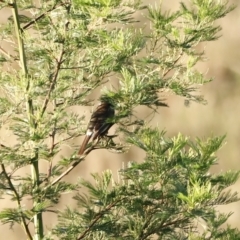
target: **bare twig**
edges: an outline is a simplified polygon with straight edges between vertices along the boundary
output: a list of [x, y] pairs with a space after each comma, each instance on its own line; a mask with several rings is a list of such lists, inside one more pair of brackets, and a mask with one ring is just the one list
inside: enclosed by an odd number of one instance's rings
[[33, 24], [37, 22], [39, 20], [45, 16], [50, 12], [56, 9], [56, 7], [63, 5], [63, 3], [62, 3], [58, 5], [57, 3], [53, 5], [52, 8], [51, 8], [37, 17], [35, 18], [31, 21], [22, 27], [23, 30], [27, 29], [29, 27]]
[[94, 148], [94, 146], [93, 146], [89, 148], [88, 148], [84, 155], [79, 156], [79, 159], [73, 163], [72, 164], [69, 168], [65, 171], [52, 182], [51, 181], [50, 185], [47, 187], [52, 186], [59, 182], [60, 180], [61, 182], [61, 179], [71, 172], [77, 165], [85, 159], [86, 155], [90, 153]]
[[75, 162], [64, 172], [50, 184], [52, 186], [59, 182], [64, 177], [74, 169], [84, 158], [81, 158], [81, 159]]

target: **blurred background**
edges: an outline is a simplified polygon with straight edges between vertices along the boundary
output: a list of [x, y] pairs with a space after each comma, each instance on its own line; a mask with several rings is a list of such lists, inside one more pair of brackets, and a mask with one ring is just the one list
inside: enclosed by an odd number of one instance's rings
[[[188, 106], [184, 105], [184, 99], [176, 96], [168, 96], [167, 101], [169, 107], [159, 109], [159, 114], [150, 122], [155, 126], [167, 131], [167, 136], [171, 137], [181, 133], [192, 138], [199, 137], [206, 138], [215, 135], [222, 135], [226, 134], [226, 143], [218, 153], [219, 161], [212, 169], [213, 173], [224, 172], [231, 169], [236, 170], [240, 170], [240, 106], [239, 108], [240, 99], [240, 4], [238, 7], [239, 0], [231, 0], [229, 4], [236, 4], [236, 9], [216, 23], [222, 27], [221, 36], [218, 40], [201, 46], [206, 51], [206, 62], [197, 65], [198, 69], [209, 77], [215, 80], [199, 88], [199, 92], [203, 95], [208, 102], [207, 106], [193, 103]], [[144, 153], [133, 146], [126, 154], [118, 154], [109, 152], [105, 150], [100, 150], [94, 151], [87, 156], [86, 160], [77, 167], [70, 175], [64, 179], [74, 181], [80, 177], [90, 180], [93, 172], [101, 172], [107, 169], [112, 169], [116, 180], [118, 170], [128, 163], [128, 161], [139, 161], [144, 159]], [[8, 237], [12, 240], [19, 239], [26, 239], [22, 231], [19, 226], [14, 226], [12, 231], [7, 224], [4, 226], [0, 225], [1, 239], [4, 239]], [[228, 223], [235, 227], [240, 228], [240, 202], [219, 208], [224, 212], [234, 212]], [[168, 10], [177, 10], [180, 0], [163, 1], [163, 9]], [[66, 194], [59, 205], [59, 209], [68, 205], [74, 204], [70, 194]], [[4, 23], [11, 14], [11, 12], [4, 9], [0, 11], [0, 23]], [[50, 230], [56, 221], [55, 215], [51, 214], [47, 217], [46, 225]], [[14, 205], [8, 199], [1, 199], [1, 207], [10, 207]], [[230, 189], [240, 192], [240, 180]], [[81, 108], [80, 111], [86, 112], [87, 120], [90, 113], [91, 108]], [[73, 150], [66, 146], [63, 151], [62, 155], [68, 154]], [[148, 117], [148, 110], [141, 115]], [[148, 3], [155, 3], [155, 1], [145, 1]], [[138, 15], [140, 21], [142, 16]], [[81, 138], [78, 143], [81, 144]]]

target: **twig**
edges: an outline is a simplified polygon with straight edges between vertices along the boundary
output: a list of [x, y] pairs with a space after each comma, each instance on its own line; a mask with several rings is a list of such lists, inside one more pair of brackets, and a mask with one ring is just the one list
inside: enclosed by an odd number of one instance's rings
[[83, 155], [78, 156], [76, 161], [73, 163], [72, 163], [70, 167], [59, 176], [45, 188], [46, 190], [46, 188], [54, 185], [60, 181], [61, 181], [61, 179], [71, 172], [77, 165], [85, 159], [86, 155], [87, 155], [94, 149], [95, 149], [96, 144], [98, 143], [99, 139], [98, 140], [98, 141], [90, 147], [86, 149]]
[[105, 213], [106, 212], [108, 211], [118, 203], [124, 200], [124, 198], [122, 199], [120, 199], [110, 204], [103, 210], [96, 215], [95, 219], [93, 219], [93, 220], [89, 225], [87, 229], [76, 239], [78, 240], [83, 239], [86, 235], [97, 222]]
[[[56, 127], [56, 121], [54, 121], [54, 128], [51, 134], [50, 135], [51, 139], [50, 154], [54, 153], [53, 152], [54, 147], [55, 143]], [[48, 174], [47, 179], [49, 179], [51, 175], [52, 169], [52, 160], [50, 160], [49, 165]]]
[[75, 138], [80, 136], [83, 135], [79, 133], [79, 134], [72, 136], [67, 137], [59, 141], [54, 143], [53, 147], [55, 147], [61, 143], [69, 140], [73, 138]]
[[78, 160], [76, 162], [72, 163], [72, 165], [65, 171], [52, 182], [47, 186], [47, 187], [55, 185], [57, 183], [64, 177], [68, 174], [81, 162], [85, 159], [86, 155], [90, 153], [94, 148], [94, 146], [91, 147], [86, 150], [88, 151], [85, 151], [85, 154], [80, 156]]
[[[179, 55], [175, 61], [173, 62], [173, 66], [177, 63], [182, 56], [183, 54], [182, 50]], [[169, 68], [166, 72], [163, 73], [162, 77], [165, 77], [172, 69], [173, 68]]]
[[2, 172], [7, 180], [11, 190], [12, 190], [16, 198], [18, 205], [19, 209], [21, 210], [20, 212], [22, 225], [25, 231], [25, 232], [30, 240], [32, 240], [33, 239], [31, 235], [30, 231], [27, 224], [25, 220], [25, 217], [23, 216], [21, 204], [20, 197], [11, 180], [11, 179], [7, 173], [5, 168], [4, 164], [1, 164]]
[[81, 158], [81, 159], [75, 162], [64, 172], [49, 185], [52, 186], [59, 182], [59, 181], [74, 169], [84, 158]]
[[[42, 18], [47, 15], [47, 13], [51, 12], [52, 11], [57, 7], [57, 2], [53, 7], [40, 15], [28, 23], [22, 27], [23, 30], [27, 29], [29, 27], [33, 24], [35, 23]], [[58, 5], [60, 6], [64, 4], [62, 3], [60, 4]]]
[[[50, 100], [50, 96], [55, 86], [58, 76], [59, 72], [61, 69], [61, 65], [63, 62], [64, 61], [63, 58], [65, 52], [64, 49], [64, 42], [66, 41], [63, 41], [62, 45], [62, 49], [58, 58], [57, 60], [56, 58], [57, 64], [56, 69], [52, 80], [51, 83], [49, 90], [45, 99], [40, 113], [40, 117], [42, 117], [47, 107], [48, 103]], [[68, 29], [69, 21], [68, 23], [68, 20], [65, 24], [65, 33]]]
[[51, 84], [46, 97], [45, 98], [40, 114], [40, 117], [42, 117], [47, 107], [48, 103], [50, 100], [50, 96], [55, 86], [57, 79], [59, 73], [60, 67], [63, 61], [64, 50], [62, 49], [60, 54], [57, 60], [57, 64], [55, 72], [53, 78], [51, 82]]

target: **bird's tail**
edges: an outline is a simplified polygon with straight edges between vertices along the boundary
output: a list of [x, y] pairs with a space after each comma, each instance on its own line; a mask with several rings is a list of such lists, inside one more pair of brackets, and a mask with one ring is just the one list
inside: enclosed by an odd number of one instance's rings
[[91, 135], [86, 135], [82, 144], [78, 153], [78, 155], [82, 155], [84, 152], [89, 141], [91, 137]]

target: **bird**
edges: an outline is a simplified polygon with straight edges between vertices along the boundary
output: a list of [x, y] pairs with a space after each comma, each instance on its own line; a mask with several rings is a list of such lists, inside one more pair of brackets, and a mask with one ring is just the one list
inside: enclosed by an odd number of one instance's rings
[[111, 122], [111, 121], [115, 114], [115, 110], [113, 104], [109, 102], [109, 100], [105, 98], [102, 98], [100, 103], [96, 109], [91, 116], [83, 142], [79, 150], [78, 155], [82, 155], [83, 154], [90, 139], [94, 140], [98, 139], [98, 140], [107, 134], [109, 129], [114, 125], [114, 122]]

